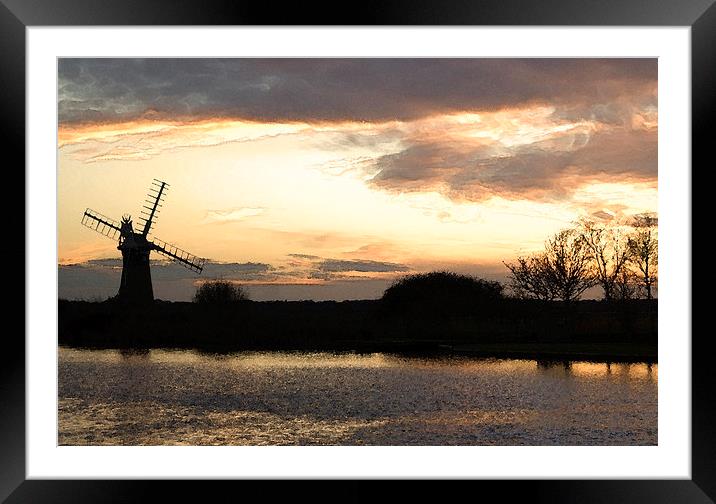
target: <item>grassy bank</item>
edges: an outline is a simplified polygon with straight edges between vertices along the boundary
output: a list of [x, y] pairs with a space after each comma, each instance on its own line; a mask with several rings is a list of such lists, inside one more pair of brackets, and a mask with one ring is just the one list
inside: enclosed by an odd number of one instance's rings
[[59, 301], [59, 345], [93, 348], [186, 348], [222, 352], [249, 350], [273, 350], [450, 353], [464, 353], [478, 356], [656, 362], [657, 348], [657, 302], [642, 300], [619, 304], [611, 304], [595, 301], [581, 301], [568, 306], [557, 303], [504, 299], [487, 306], [477, 306], [457, 313], [448, 309], [432, 310], [397, 310], [377, 300], [334, 302], [259, 302], [245, 301], [225, 306], [208, 306], [191, 303], [157, 301], [151, 306], [140, 309], [126, 307], [112, 301], [96, 303], [76, 301]]
[[603, 362], [649, 362], [654, 363], [658, 361], [657, 348], [655, 344], [643, 343], [553, 343], [549, 344], [527, 343], [473, 344], [456, 345], [450, 349], [453, 353], [484, 357], [515, 358], [551, 361], [573, 360]]

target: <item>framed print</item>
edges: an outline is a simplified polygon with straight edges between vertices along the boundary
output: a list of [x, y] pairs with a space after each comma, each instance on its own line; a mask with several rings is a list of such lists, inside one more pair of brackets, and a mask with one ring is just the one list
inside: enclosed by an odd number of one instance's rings
[[[664, 4], [561, 2], [539, 7], [528, 2], [441, 5], [392, 2], [358, 11], [349, 19], [315, 17], [312, 9], [275, 12], [252, 5], [153, 2], [149, 5], [4, 1], [1, 10], [6, 147], [26, 159], [26, 321], [24, 341], [15, 337], [3, 375], [2, 496], [10, 502], [95, 500], [109, 492], [129, 500], [160, 484], [146, 479], [471, 479], [483, 485], [511, 486], [487, 479], [525, 479], [509, 489], [538, 500], [711, 502], [716, 492], [712, 479], [714, 445], [704, 336], [691, 334], [691, 165], [706, 162], [706, 132], [713, 118], [715, 8], [708, 1]], [[365, 499], [364, 483], [355, 481], [336, 491], [346, 498]]]

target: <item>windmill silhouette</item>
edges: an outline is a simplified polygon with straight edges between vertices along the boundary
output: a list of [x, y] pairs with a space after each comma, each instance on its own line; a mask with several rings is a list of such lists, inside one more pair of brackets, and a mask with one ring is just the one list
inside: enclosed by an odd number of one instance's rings
[[82, 224], [112, 239], [118, 238], [118, 250], [122, 252], [123, 264], [118, 298], [123, 301], [140, 304], [150, 303], [154, 300], [151, 278], [149, 256], [151, 251], [156, 251], [196, 273], [202, 273], [205, 260], [176, 247], [155, 237], [150, 237], [149, 233], [162, 206], [163, 199], [169, 188], [167, 183], [154, 179], [139, 219], [143, 229], [135, 233], [130, 215], [123, 215], [120, 223], [88, 208], [83, 213]]

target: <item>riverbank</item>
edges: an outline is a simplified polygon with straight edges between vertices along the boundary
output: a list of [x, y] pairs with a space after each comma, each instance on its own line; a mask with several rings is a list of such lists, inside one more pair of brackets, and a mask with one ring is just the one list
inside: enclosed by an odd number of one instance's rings
[[65, 347], [134, 349], [149, 348], [179, 348], [221, 353], [243, 351], [310, 351], [442, 354], [446, 353], [484, 357], [522, 358], [542, 360], [587, 360], [611, 362], [657, 362], [657, 302], [641, 300], [617, 305], [594, 301], [582, 301], [569, 306], [559, 304], [506, 299], [495, 305], [457, 314], [448, 312], [391, 312], [378, 300], [337, 302], [246, 302], [225, 306], [203, 306], [191, 303], [157, 302], [141, 309], [126, 307], [112, 301], [102, 302], [60, 301], [58, 307], [58, 343]]
[[578, 361], [634, 363], [638, 362], [653, 363], [658, 363], [657, 345], [628, 343], [623, 344], [615, 343], [589, 344], [534, 344], [504, 343], [502, 344], [476, 344], [456, 345], [450, 348], [451, 353], [479, 357], [486, 357], [524, 359], [551, 361]]

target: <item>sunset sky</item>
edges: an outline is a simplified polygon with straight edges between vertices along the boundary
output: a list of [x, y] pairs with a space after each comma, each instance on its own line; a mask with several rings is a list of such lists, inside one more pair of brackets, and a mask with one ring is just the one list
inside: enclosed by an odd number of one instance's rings
[[121, 260], [115, 243], [79, 224], [86, 207], [118, 220], [125, 213], [137, 216], [153, 178], [164, 180], [171, 186], [153, 233], [209, 261], [200, 278], [179, 266], [156, 262], [152, 271], [156, 298], [189, 300], [198, 280], [221, 277], [241, 281], [253, 299], [349, 299], [378, 297], [395, 276], [436, 269], [447, 269], [504, 281], [508, 272], [501, 261], [542, 248], [545, 238], [583, 216], [617, 222], [637, 213], [657, 211], [657, 60], [649, 59], [60, 59], [58, 65], [58, 249], [60, 298], [106, 297], [117, 292]]

